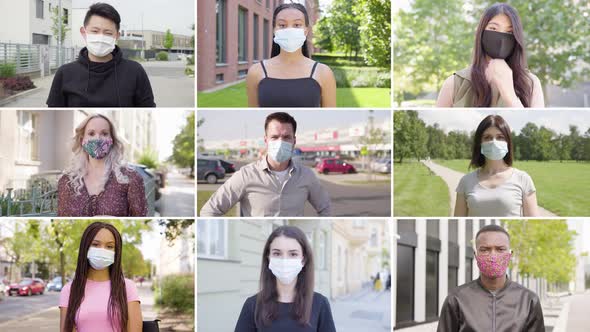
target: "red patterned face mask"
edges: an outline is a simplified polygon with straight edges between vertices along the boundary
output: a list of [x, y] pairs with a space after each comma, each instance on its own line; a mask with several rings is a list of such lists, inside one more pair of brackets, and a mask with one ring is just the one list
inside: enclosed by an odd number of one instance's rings
[[490, 255], [476, 255], [477, 265], [481, 273], [489, 278], [498, 278], [504, 276], [508, 267], [511, 257], [511, 252], [505, 252], [507, 253], [502, 253]]

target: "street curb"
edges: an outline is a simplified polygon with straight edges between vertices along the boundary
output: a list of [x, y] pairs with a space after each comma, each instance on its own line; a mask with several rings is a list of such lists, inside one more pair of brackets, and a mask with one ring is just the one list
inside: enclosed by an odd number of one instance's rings
[[9, 321], [3, 322], [5, 323], [0, 323], [0, 328], [2, 327], [13, 323], [22, 321], [33, 317], [46, 312], [57, 309], [55, 307], [51, 307], [40, 311], [23, 316], [19, 317], [18, 319], [14, 319]]
[[2, 106], [15, 101], [22, 97], [26, 96], [35, 92], [41, 89], [40, 87], [37, 87], [32, 89], [24, 91], [8, 97], [4, 99], [0, 100], [0, 106]]

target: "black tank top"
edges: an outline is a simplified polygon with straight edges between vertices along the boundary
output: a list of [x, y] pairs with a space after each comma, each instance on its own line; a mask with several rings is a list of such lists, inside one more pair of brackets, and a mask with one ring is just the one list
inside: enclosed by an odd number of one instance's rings
[[313, 77], [318, 62], [314, 63], [310, 76], [308, 77], [292, 79], [269, 78], [263, 61], [261, 61], [261, 65], [264, 72], [265, 76], [259, 83], [258, 90], [258, 102], [260, 107], [321, 107], [321, 87], [317, 81]]

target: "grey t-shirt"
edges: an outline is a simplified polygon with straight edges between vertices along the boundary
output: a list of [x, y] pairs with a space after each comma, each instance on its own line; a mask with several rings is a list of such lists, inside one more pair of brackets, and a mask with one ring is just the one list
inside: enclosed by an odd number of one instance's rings
[[507, 180], [495, 188], [489, 188], [482, 186], [479, 182], [478, 174], [479, 170], [469, 173], [462, 177], [455, 192], [464, 194], [467, 202], [468, 212], [468, 216], [487, 217], [518, 217], [523, 216], [523, 201], [527, 196], [536, 191], [534, 184], [530, 176], [526, 172], [513, 168], [513, 173]]

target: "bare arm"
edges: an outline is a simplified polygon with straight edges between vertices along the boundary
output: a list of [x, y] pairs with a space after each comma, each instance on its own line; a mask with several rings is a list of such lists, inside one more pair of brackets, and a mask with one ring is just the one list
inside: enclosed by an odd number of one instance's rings
[[[67, 312], [67, 307], [59, 307], [60, 311], [60, 332], [66, 332], [65, 329], [65, 323]], [[77, 331], [75, 327], [74, 328], [72, 332], [76, 332]]]
[[258, 87], [259, 83], [263, 77], [261, 64], [258, 63], [251, 66], [248, 72], [246, 79], [247, 91], [248, 103], [248, 107], [259, 107], [258, 98]]
[[336, 81], [333, 73], [331, 69], [327, 66], [323, 64], [319, 64], [318, 67], [322, 68], [321, 69], [319, 74], [320, 78], [319, 82], [321, 87], [321, 107], [336, 107]]
[[544, 100], [544, 96], [542, 86], [540, 81], [537, 76], [531, 74], [531, 77], [533, 81], [533, 89], [531, 101], [531, 105], [529, 105], [533, 108], [543, 108], [545, 107]]
[[439, 93], [436, 103], [436, 107], [452, 107], [453, 105], [454, 75], [452, 75], [446, 79], [443, 84]]
[[537, 203], [536, 192], [531, 192], [528, 196], [524, 198], [523, 203], [523, 213], [524, 217], [535, 217], [539, 216], [538, 211], [538, 207]]
[[468, 209], [466, 201], [465, 195], [461, 193], [457, 193], [456, 197], [456, 201], [455, 205], [454, 214], [455, 217], [464, 217], [468, 216]]
[[140, 303], [139, 301], [128, 302], [128, 317], [127, 332], [142, 332], [143, 322], [141, 310]]

